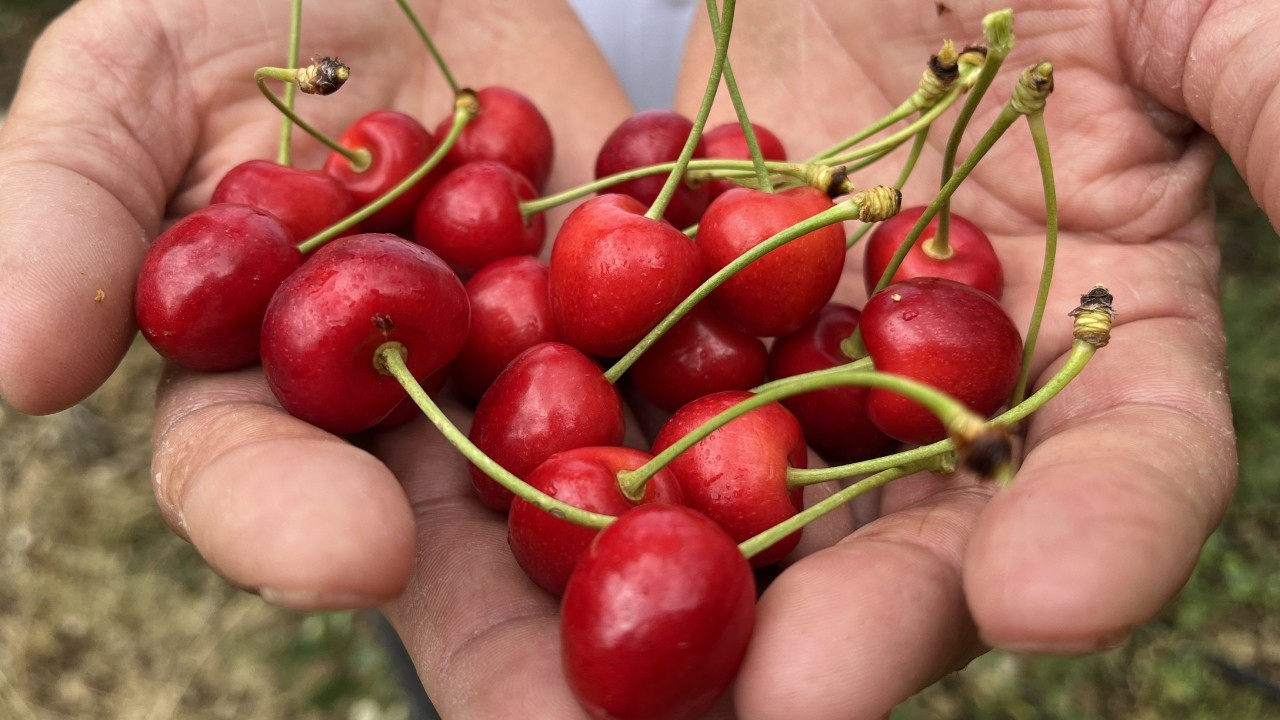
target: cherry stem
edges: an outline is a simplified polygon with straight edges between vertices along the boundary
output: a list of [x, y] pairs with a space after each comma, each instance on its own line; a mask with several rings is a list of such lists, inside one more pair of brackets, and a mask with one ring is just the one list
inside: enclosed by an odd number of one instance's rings
[[736, 0], [724, 0], [724, 6], [719, 27], [715, 33], [716, 48], [704, 96], [686, 143], [677, 159], [675, 167], [669, 175], [660, 192], [647, 212], [645, 217], [654, 220], [661, 218], [683, 179], [685, 168], [691, 159], [706, 123], [713, 102], [718, 90], [727, 57], [727, 50], [733, 22]]
[[[906, 162], [900, 174], [893, 186], [901, 191], [916, 167], [929, 133], [930, 127], [926, 126], [917, 133]], [[846, 242], [846, 250], [851, 249], [869, 232], [879, 223], [875, 224], [866, 224], [862, 225], [850, 235]]]
[[635, 501], [643, 495], [645, 484], [649, 478], [699, 441], [718, 429], [753, 410], [792, 396], [834, 387], [856, 386], [877, 388], [891, 391], [918, 403], [935, 415], [951, 433], [967, 433], [984, 427], [984, 421], [958, 400], [937, 389], [906, 377], [845, 365], [836, 372], [826, 370], [794, 376], [775, 381], [769, 389], [758, 393], [721, 412], [695, 428], [637, 469], [619, 472], [619, 487], [625, 496]]
[[829, 157], [822, 160], [823, 164], [844, 164], [866, 158], [873, 158], [877, 160], [898, 147], [921, 130], [930, 126], [932, 122], [952, 105], [964, 91], [964, 87], [958, 84], [949, 90], [943, 99], [923, 113], [919, 118], [903, 129], [874, 143], [854, 149], [842, 154]]
[[[302, 0], [292, 0], [289, 41], [286, 66], [291, 70], [297, 70], [300, 40], [300, 32]], [[291, 166], [291, 153], [292, 121], [287, 113], [282, 119], [278, 148], [277, 163], [286, 167]], [[295, 83], [291, 82], [286, 84], [283, 102], [288, 109], [293, 109], [297, 87]]]
[[446, 62], [423, 25], [406, 0], [396, 0], [400, 7], [421, 38], [434, 59], [437, 66], [448, 84], [453, 95], [457, 96], [460, 89]]
[[[286, 118], [309, 135], [330, 149], [344, 157], [358, 170], [366, 169], [371, 161], [371, 156], [367, 149], [354, 149], [348, 148], [313, 126], [302, 118], [278, 96], [266, 86], [266, 79], [282, 80], [292, 86], [297, 86], [299, 69], [264, 67], [255, 71], [254, 79], [261, 92]], [[345, 74], [341, 79], [345, 81]]]
[[899, 478], [922, 471], [939, 469], [942, 463], [940, 456], [932, 456], [881, 471], [833, 494], [769, 529], [739, 544], [739, 549], [746, 558], [750, 559], [815, 520], [872, 490], [882, 487]]
[[456, 142], [463, 130], [477, 112], [478, 100], [473, 92], [463, 89], [455, 100], [454, 118], [449, 131], [441, 143], [423, 163], [399, 183], [377, 199], [297, 245], [299, 251], [305, 255], [316, 249], [350, 229], [388, 205], [415, 185], [440, 163]]
[[394, 377], [431, 422], [464, 457], [496, 482], [520, 498], [548, 513], [572, 523], [591, 528], [604, 528], [616, 518], [579, 509], [554, 498], [531, 486], [501, 466], [471, 442], [469, 438], [454, 425], [424, 390], [405, 364], [406, 348], [400, 343], [392, 341], [383, 344], [375, 351], [374, 364], [379, 371]]
[[[870, 357], [864, 357], [841, 365], [814, 371], [803, 373], [804, 377], [819, 377], [837, 375], [851, 371], [874, 370], [874, 365]], [[794, 375], [767, 382], [751, 389], [752, 393], [762, 393], [783, 385]]]
[[[987, 44], [987, 56], [970, 93], [958, 115], [944, 150], [940, 185], [945, 186], [951, 178], [960, 142], [971, 118], [1013, 45], [1013, 12], [1006, 9], [990, 13], [983, 19], [984, 39]], [[946, 258], [949, 243], [950, 203], [948, 198], [941, 208], [932, 246], [934, 251]]]
[[655, 343], [699, 302], [743, 268], [775, 249], [793, 240], [823, 227], [855, 218], [871, 222], [891, 216], [897, 212], [901, 198], [900, 193], [890, 188], [878, 187], [860, 192], [824, 211], [781, 231], [747, 251], [712, 275], [680, 303], [628, 352], [606, 371], [605, 376], [610, 383], [615, 383], [644, 352]]
[[[743, 102], [730, 61], [726, 56], [723, 72], [723, 79], [745, 139], [754, 168], [758, 186], [763, 192], [773, 193], [773, 188], [756, 135]], [[708, 15], [712, 32], [718, 34], [720, 25], [717, 9], [716, 0], [707, 0]]]

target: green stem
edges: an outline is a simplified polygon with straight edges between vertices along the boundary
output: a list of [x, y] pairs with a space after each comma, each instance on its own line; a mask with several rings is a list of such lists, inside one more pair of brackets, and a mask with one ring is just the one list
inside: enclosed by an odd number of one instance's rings
[[[747, 114], [730, 61], [726, 56], [723, 72], [724, 81], [747, 145], [750, 159], [752, 160], [759, 189], [769, 193], [774, 191], [755, 132]], [[720, 24], [716, 0], [706, 0], [712, 33], [718, 33]]]
[[346, 158], [357, 171], [361, 171], [369, 166], [372, 159], [367, 149], [352, 149], [344, 146], [303, 119], [279, 97], [266, 86], [266, 79], [282, 80], [293, 87], [296, 77], [295, 71], [282, 68], [259, 68], [254, 75], [254, 79], [262, 94], [290, 121], [309, 135], [330, 149]]
[[396, 0], [412, 25], [419, 34], [449, 86], [452, 94], [456, 97], [460, 89], [446, 62], [423, 25], [406, 0]]
[[657, 220], [662, 217], [678, 186], [683, 180], [685, 168], [692, 156], [706, 123], [710, 109], [718, 90], [727, 56], [727, 50], [733, 22], [736, 0], [725, 0], [720, 26], [715, 34], [716, 48], [704, 96], [689, 136], [676, 162], [676, 166], [668, 177], [661, 190], [646, 214], [649, 219]]
[[[928, 136], [930, 128], [926, 126], [917, 133], [905, 165], [893, 186], [899, 190], [903, 188], [913, 172], [917, 164]], [[868, 223], [860, 226], [849, 237], [846, 242], [846, 250], [851, 249], [869, 232], [879, 224]]]
[[937, 469], [939, 465], [938, 457], [929, 457], [882, 471], [849, 486], [811, 506], [773, 527], [739, 544], [739, 549], [747, 559], [751, 558], [815, 520], [835, 509], [870, 491], [884, 486], [896, 479], [921, 471]]
[[821, 160], [825, 164], [844, 164], [868, 157], [873, 157], [894, 149], [921, 130], [926, 128], [953, 104], [965, 90], [958, 84], [950, 89], [942, 100], [925, 112], [911, 124], [895, 133], [872, 144], [860, 147], [840, 155], [832, 156]]
[[[293, 70], [297, 69], [300, 40], [300, 32], [302, 0], [292, 0], [289, 42], [287, 54], [287, 68]], [[287, 113], [282, 120], [278, 148], [277, 163], [286, 167], [291, 165], [291, 151], [292, 121]], [[291, 82], [286, 85], [283, 102], [287, 108], [293, 109], [297, 88], [295, 83]]]
[[[838, 375], [849, 371], [874, 370], [874, 366], [870, 357], [864, 357], [844, 364], [820, 370], [812, 371], [801, 374], [805, 377], [818, 377]], [[801, 377], [796, 375], [770, 381], [751, 389], [752, 393], [762, 393], [783, 385], [793, 377]]]
[[[791, 469], [788, 473], [788, 485], [793, 487], [814, 484], [846, 478], [855, 475], [876, 472], [955, 450], [955, 444], [951, 439], [945, 439], [928, 445], [876, 459], [844, 465], [818, 469]], [[1096, 351], [1096, 346], [1084, 340], [1075, 340], [1066, 362], [1044, 386], [1029, 398], [991, 420], [991, 424], [1010, 425], [1016, 424], [1037, 410], [1059, 393], [1083, 370]]]
[[1018, 404], [1025, 394], [1035, 348], [1047, 301], [1055, 264], [1059, 222], [1055, 182], [1047, 134], [1042, 111], [1026, 115], [1037, 154], [1045, 199], [1046, 213], [1046, 231], [1044, 256], [1040, 281], [1023, 351], [1021, 372], [1011, 399], [1012, 406]]
[[379, 347], [375, 355], [375, 366], [396, 379], [432, 423], [463, 456], [496, 482], [522, 499], [544, 511], [574, 524], [592, 528], [603, 528], [616, 518], [579, 509], [556, 499], [529, 485], [494, 461], [475, 445], [446, 416], [424, 390], [405, 365], [405, 347], [397, 342], [388, 342]]
[[350, 229], [388, 205], [417, 183], [439, 164], [456, 142], [458, 138], [475, 113], [475, 102], [466, 102], [466, 98], [474, 99], [474, 94], [465, 91], [458, 96], [463, 99], [456, 104], [453, 122], [448, 134], [427, 159], [412, 173], [377, 199], [333, 225], [312, 236], [298, 245], [298, 250], [305, 255], [316, 249]]
[[908, 117], [918, 109], [912, 99], [908, 99], [874, 123], [864, 128], [858, 132], [831, 146], [809, 159], [809, 163], [827, 163], [830, 158], [892, 125]]

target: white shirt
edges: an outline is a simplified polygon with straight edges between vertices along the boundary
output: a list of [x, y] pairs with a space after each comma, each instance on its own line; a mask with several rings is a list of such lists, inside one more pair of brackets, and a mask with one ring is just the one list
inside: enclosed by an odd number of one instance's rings
[[697, 0], [568, 0], [590, 34], [610, 64], [637, 111], [649, 109], [669, 109], [673, 103], [675, 86], [685, 43], [694, 12], [705, 7], [705, 3]]

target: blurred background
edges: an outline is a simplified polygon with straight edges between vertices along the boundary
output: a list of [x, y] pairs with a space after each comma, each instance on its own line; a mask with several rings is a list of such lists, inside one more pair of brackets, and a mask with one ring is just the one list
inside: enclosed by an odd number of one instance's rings
[[[170, 533], [155, 508], [149, 481], [149, 425], [159, 358], [140, 340], [108, 383], [84, 404], [51, 417], [28, 418], [0, 403], [0, 719], [305, 718], [364, 720], [408, 719], [411, 714], [369, 615], [356, 613], [300, 614], [280, 610], [233, 588], [209, 570], [190, 547]], [[1217, 718], [1239, 720], [1280, 717], [1280, 456], [1280, 267], [1280, 241], [1225, 159], [1214, 176], [1223, 254], [1222, 293], [1230, 341], [1232, 394], [1241, 460], [1241, 483], [1225, 522], [1207, 543], [1195, 574], [1179, 597], [1120, 649], [1090, 657], [1047, 659], [992, 652], [921, 694], [894, 715], [900, 719], [946, 718]], [[30, 44], [43, 26], [69, 4], [69, 0], [0, 0], [0, 118], [10, 99]]]

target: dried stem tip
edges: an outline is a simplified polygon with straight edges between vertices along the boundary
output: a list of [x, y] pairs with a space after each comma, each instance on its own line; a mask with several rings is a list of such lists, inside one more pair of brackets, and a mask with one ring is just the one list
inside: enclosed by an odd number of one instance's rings
[[901, 208], [902, 198], [901, 191], [893, 187], [881, 185], [864, 190], [853, 195], [850, 199], [859, 205], [859, 220], [865, 223], [883, 221], [897, 214]]
[[1013, 12], [1009, 8], [988, 14], [983, 20], [984, 40], [991, 52], [998, 57], [1005, 57], [1012, 48], [1014, 42], [1013, 27]]
[[1114, 316], [1113, 297], [1103, 285], [1100, 284], [1081, 297], [1080, 305], [1067, 314], [1075, 318], [1073, 333], [1075, 339], [1087, 342], [1098, 348], [1108, 345]]
[[1011, 475], [1013, 459], [1013, 446], [1007, 427], [1002, 425], [990, 425], [979, 422], [960, 429], [952, 429], [951, 436], [955, 444], [957, 465], [985, 479], [993, 479]]
[[945, 95], [947, 91], [960, 75], [959, 56], [952, 40], [946, 40], [938, 53], [930, 57], [917, 89], [911, 98], [912, 105], [918, 109], [931, 107]]
[[1021, 75], [1010, 100], [1010, 105], [1014, 110], [1023, 115], [1029, 115], [1043, 111], [1048, 97], [1054, 90], [1053, 67], [1050, 62], [1044, 61], [1027, 68]]
[[329, 57], [323, 57], [317, 60], [313, 59], [310, 65], [300, 68], [296, 72], [295, 80], [300, 90], [304, 93], [318, 95], [329, 95], [339, 90], [349, 77], [350, 68], [335, 58]]
[[472, 119], [480, 112], [480, 103], [476, 92], [468, 88], [464, 88], [459, 90], [455, 97], [455, 102], [454, 107], [455, 111], [460, 110], [465, 110]]

